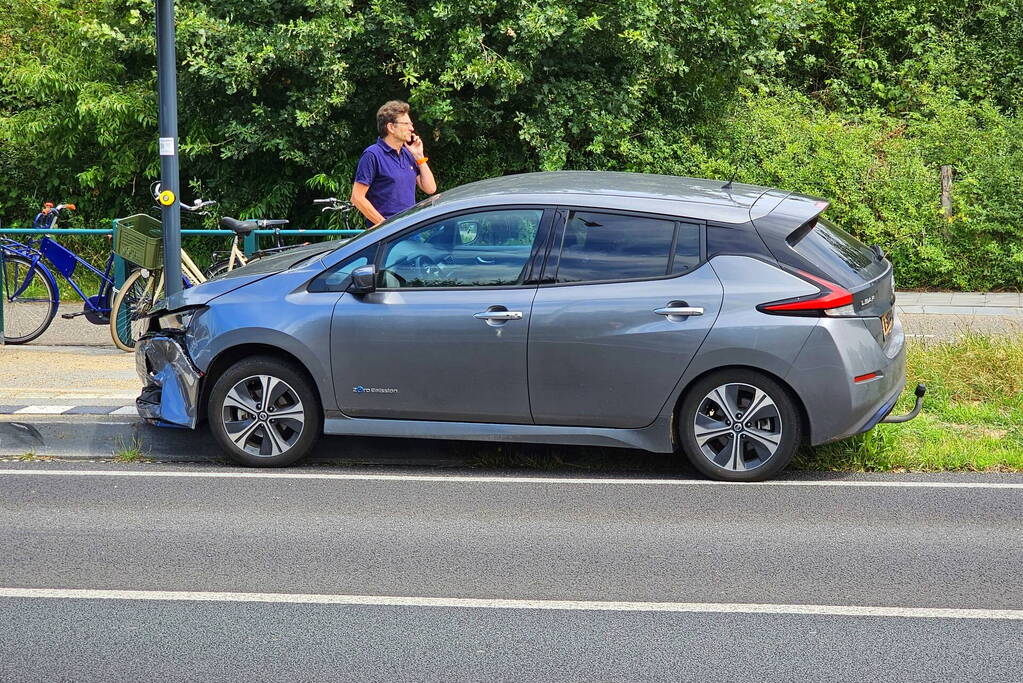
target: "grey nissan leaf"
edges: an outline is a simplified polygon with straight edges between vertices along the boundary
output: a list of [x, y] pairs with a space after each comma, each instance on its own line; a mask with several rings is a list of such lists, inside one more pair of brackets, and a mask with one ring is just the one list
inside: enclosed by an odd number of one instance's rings
[[670, 176], [596, 172], [553, 172], [510, 176], [475, 182], [436, 195], [352, 239], [311, 245], [268, 257], [163, 300], [148, 318], [136, 349], [136, 366], [145, 386], [137, 402], [141, 416], [154, 423], [194, 428], [203, 421], [230, 459], [248, 466], [284, 466], [301, 459], [322, 434], [618, 446], [685, 455], [698, 470], [715, 479], [755, 482], [784, 469], [802, 443], [821, 444], [868, 431], [881, 421], [902, 422], [918, 413], [924, 388], [918, 386], [915, 411], [903, 417], [888, 416], [905, 384], [905, 337], [895, 312], [892, 266], [879, 248], [864, 245], [823, 216], [829, 202], [772, 188]]

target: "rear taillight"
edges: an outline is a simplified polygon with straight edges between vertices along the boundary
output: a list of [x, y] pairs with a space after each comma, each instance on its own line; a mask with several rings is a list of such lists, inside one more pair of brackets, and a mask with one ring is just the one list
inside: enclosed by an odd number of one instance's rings
[[820, 288], [819, 293], [762, 304], [757, 307], [761, 312], [779, 315], [819, 315], [840, 316], [853, 314], [853, 294], [836, 284], [802, 271], [795, 271], [798, 276]]

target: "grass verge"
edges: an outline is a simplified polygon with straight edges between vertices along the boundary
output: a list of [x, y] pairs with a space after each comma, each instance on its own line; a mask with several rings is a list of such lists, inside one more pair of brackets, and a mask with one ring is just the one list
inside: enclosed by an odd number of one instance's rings
[[[919, 418], [901, 425], [880, 425], [871, 432], [833, 444], [805, 450], [792, 465], [792, 469], [863, 471], [1023, 471], [1023, 338], [968, 335], [951, 342], [911, 344], [908, 349], [907, 367], [908, 387], [922, 381], [929, 388]], [[896, 407], [895, 414], [908, 412], [914, 402], [912, 391], [906, 391]]]

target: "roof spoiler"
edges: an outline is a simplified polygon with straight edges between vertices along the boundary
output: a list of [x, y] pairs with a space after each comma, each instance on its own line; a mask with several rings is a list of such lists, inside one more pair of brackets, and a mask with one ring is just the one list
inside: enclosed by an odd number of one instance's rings
[[[778, 238], [784, 238], [790, 246], [799, 242], [814, 226], [818, 217], [830, 206], [830, 202], [823, 199], [804, 195], [784, 193], [773, 189], [759, 198], [750, 209], [751, 219], [759, 231], [765, 229], [775, 232]], [[775, 231], [780, 230], [785, 231], [780, 236]], [[797, 226], [794, 230], [791, 226]]]

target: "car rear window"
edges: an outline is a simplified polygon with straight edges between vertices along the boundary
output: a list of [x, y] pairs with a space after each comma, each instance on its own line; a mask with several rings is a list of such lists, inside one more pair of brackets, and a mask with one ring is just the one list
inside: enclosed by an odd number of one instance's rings
[[884, 273], [886, 267], [883, 260], [878, 258], [874, 251], [838, 226], [822, 217], [818, 217], [816, 224], [809, 231], [802, 228], [796, 231], [786, 240], [795, 252], [818, 267], [837, 284], [847, 287], [853, 287], [874, 279]]

